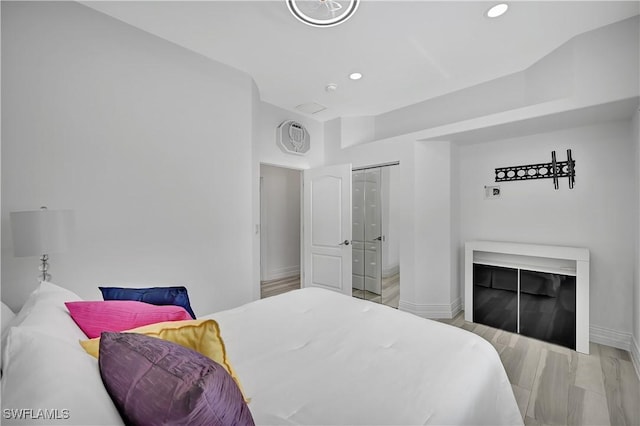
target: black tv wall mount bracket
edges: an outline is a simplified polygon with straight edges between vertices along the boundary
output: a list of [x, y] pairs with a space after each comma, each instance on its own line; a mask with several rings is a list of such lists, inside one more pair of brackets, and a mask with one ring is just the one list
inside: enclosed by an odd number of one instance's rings
[[569, 188], [573, 190], [575, 182], [575, 160], [572, 160], [571, 149], [567, 149], [567, 161], [556, 161], [556, 151], [552, 151], [551, 155], [553, 160], [549, 163], [544, 163], [518, 166], [495, 168], [495, 182], [503, 182], [523, 180], [544, 179], [553, 179], [554, 189], [559, 189], [559, 178], [567, 177], [569, 181]]

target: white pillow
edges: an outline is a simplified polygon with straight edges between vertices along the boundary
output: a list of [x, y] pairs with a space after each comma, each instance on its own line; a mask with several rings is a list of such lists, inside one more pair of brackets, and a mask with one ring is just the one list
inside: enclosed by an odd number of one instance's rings
[[[64, 308], [64, 302], [82, 300], [77, 294], [69, 290], [49, 282], [43, 281], [36, 290], [33, 291], [17, 315], [12, 326], [18, 326], [34, 312], [52, 305], [60, 305]], [[37, 319], [41, 322], [46, 322], [46, 319]]]
[[12, 327], [23, 326], [27, 326], [35, 328], [52, 336], [68, 340], [77, 342], [78, 339], [87, 338], [71, 317], [64, 303], [68, 301], [77, 301], [82, 300], [78, 295], [71, 291], [51, 283], [47, 282], [42, 282], [38, 288], [29, 297], [19, 312], [11, 323]]
[[0, 302], [1, 304], [1, 316], [0, 323], [1, 331], [3, 334], [5, 330], [9, 324], [15, 317], [16, 315], [4, 302]]
[[[10, 330], [16, 327], [28, 327], [42, 332], [53, 337], [57, 337], [76, 344], [79, 339], [86, 339], [86, 336], [73, 320], [63, 302], [81, 300], [79, 296], [68, 290], [48, 282], [42, 282], [38, 288], [33, 291], [21, 309], [2, 334], [2, 347], [4, 351], [7, 336]], [[1, 370], [5, 372], [5, 360], [3, 355]]]
[[[12, 327], [9, 333], [4, 355], [6, 368], [3, 375], [1, 387], [3, 416], [2, 424], [36, 424], [115, 425], [124, 424], [102, 382], [97, 360], [85, 352], [77, 341], [71, 342], [50, 336], [30, 327]], [[22, 411], [23, 419], [13, 418], [9, 409], [33, 409], [32, 413]], [[47, 409], [50, 417], [37, 419], [37, 409]]]
[[[5, 341], [4, 337], [5, 335], [5, 330], [8, 330], [12, 321], [16, 315], [7, 305], [0, 301], [1, 305], [1, 324], [0, 322], [1, 331], [0, 338], [1, 336], [0, 344], [1, 342], [0, 350], [0, 354], [1, 354], [4, 349], [4, 345]], [[2, 357], [0, 356], [0, 376], [1, 374]]]

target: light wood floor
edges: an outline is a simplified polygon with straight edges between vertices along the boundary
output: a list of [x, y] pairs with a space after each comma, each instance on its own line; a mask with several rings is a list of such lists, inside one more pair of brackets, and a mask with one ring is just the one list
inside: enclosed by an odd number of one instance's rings
[[590, 355], [586, 355], [555, 345], [485, 326], [464, 321], [464, 315], [460, 314], [452, 320], [441, 321], [470, 331], [482, 337], [493, 345], [499, 354], [513, 388], [514, 394], [526, 425], [640, 425], [640, 384], [631, 361], [630, 354], [626, 351], [594, 343], [590, 343]]
[[353, 289], [351, 294], [355, 297], [368, 300], [386, 305], [397, 309], [399, 305], [400, 287], [400, 274], [398, 273], [382, 279], [382, 295], [365, 290]]
[[287, 292], [293, 290], [301, 288], [300, 279], [300, 275], [296, 275], [289, 277], [285, 278], [266, 281], [261, 281], [261, 298], [264, 298]]
[[[382, 296], [370, 292], [354, 289], [353, 290], [354, 297], [362, 298], [384, 304], [393, 307], [397, 309], [399, 302], [399, 273], [387, 278], [383, 278], [382, 285]], [[285, 278], [266, 281], [261, 281], [261, 298], [268, 297], [300, 288], [300, 275]]]
[[[494, 346], [499, 354], [513, 388], [515, 397], [526, 425], [619, 425], [623, 426], [640, 425], [640, 384], [631, 361], [630, 354], [626, 351], [594, 343], [590, 343], [590, 355], [585, 355], [562, 347], [482, 325], [466, 322], [462, 313], [453, 319], [440, 321], [472, 332], [482, 337]], [[262, 283], [262, 298], [299, 288], [301, 279], [297, 276]]]

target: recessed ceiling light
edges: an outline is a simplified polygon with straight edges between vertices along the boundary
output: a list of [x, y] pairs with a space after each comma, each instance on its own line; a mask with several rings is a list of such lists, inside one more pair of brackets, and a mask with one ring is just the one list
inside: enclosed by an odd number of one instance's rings
[[358, 72], [354, 72], [349, 75], [349, 78], [352, 80], [358, 80], [362, 78], [362, 74]]
[[486, 16], [490, 18], [495, 18], [500, 16], [506, 12], [509, 6], [505, 3], [499, 3], [501, 4], [497, 4], [492, 7], [487, 11]]

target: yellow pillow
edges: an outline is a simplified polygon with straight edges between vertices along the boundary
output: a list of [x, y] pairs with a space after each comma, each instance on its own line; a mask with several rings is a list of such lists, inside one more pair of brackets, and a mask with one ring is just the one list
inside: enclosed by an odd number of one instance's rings
[[[242, 387], [227, 357], [224, 343], [221, 337], [219, 327], [216, 321], [212, 319], [201, 319], [197, 320], [170, 321], [157, 323], [124, 331], [128, 333], [137, 333], [155, 337], [172, 342], [196, 351], [208, 357], [222, 366], [234, 379], [238, 385], [241, 391], [243, 391]], [[100, 338], [94, 338], [89, 340], [80, 340], [80, 343], [87, 353], [97, 358], [99, 355]]]

